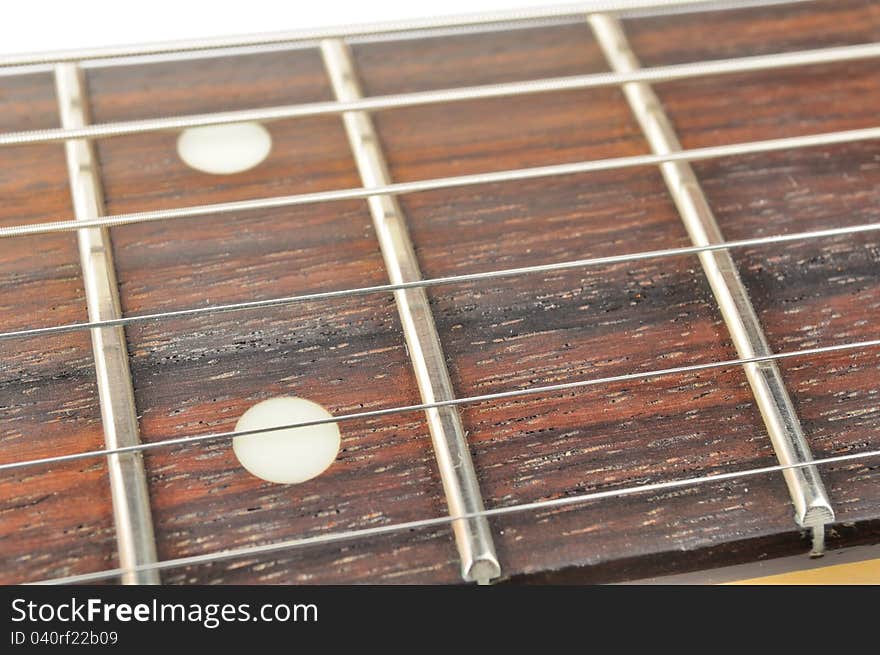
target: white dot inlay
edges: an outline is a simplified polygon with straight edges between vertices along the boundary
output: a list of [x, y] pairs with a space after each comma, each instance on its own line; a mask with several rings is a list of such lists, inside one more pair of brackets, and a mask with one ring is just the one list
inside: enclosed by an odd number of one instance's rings
[[[285, 429], [233, 438], [233, 450], [243, 467], [255, 476], [271, 482], [286, 484], [300, 483], [316, 477], [327, 469], [334, 461], [340, 448], [341, 438], [337, 422], [311, 426]], [[314, 402], [296, 397], [276, 397], [258, 403], [246, 411], [237, 422], [234, 430], [242, 431], [273, 427], [333, 417], [326, 409]]]
[[269, 154], [272, 144], [271, 137], [267, 129], [259, 123], [250, 122], [189, 128], [181, 133], [177, 141], [177, 150], [180, 157], [187, 165], [200, 171], [212, 174], [231, 174], [241, 172], [254, 167], [263, 161]]

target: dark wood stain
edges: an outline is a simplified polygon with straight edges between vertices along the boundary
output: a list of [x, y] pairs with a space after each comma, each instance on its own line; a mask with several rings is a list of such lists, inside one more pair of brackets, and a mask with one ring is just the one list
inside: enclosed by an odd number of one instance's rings
[[[736, 357], [695, 257], [677, 257], [430, 289], [429, 293], [457, 392], [464, 396]], [[468, 406], [462, 412], [487, 505], [495, 507], [774, 464], [773, 452], [741, 371], [733, 367]], [[144, 441], [227, 430], [254, 401], [282, 393], [309, 397], [337, 414], [419, 402], [392, 297], [372, 296], [134, 325], [126, 330]], [[423, 416], [401, 414], [342, 424], [344, 450], [329, 472], [302, 486], [262, 483], [241, 469], [226, 442], [153, 450], [145, 456], [160, 555], [163, 559], [442, 515], [445, 506]], [[806, 551], [781, 478], [775, 474], [492, 519], [504, 573], [514, 581], [610, 582]], [[120, 227], [112, 230], [124, 311], [131, 314], [384, 283], [385, 273], [365, 203], [352, 201]], [[656, 169], [625, 170], [424, 193], [401, 197], [424, 274], [434, 276], [687, 245], [686, 235]], [[617, 88], [384, 111], [375, 118], [395, 181], [645, 153], [647, 146]], [[98, 142], [108, 212], [117, 213], [360, 186], [338, 116], [270, 123], [273, 153], [257, 168], [234, 176], [211, 176], [189, 169], [177, 158], [173, 133], [121, 137]], [[875, 142], [848, 145], [700, 162], [695, 168], [728, 239], [736, 239], [880, 220], [880, 152]], [[659, 84], [657, 89], [687, 147], [875, 125], [880, 98], [873, 61]], [[873, 338], [880, 301], [880, 240], [872, 235], [736, 250], [735, 257], [775, 350], [787, 350]], [[301, 50], [234, 57], [89, 69], [92, 116], [98, 122], [331, 99], [318, 52]], [[0, 581], [11, 582], [88, 572], [115, 566], [113, 523], [102, 459], [0, 475]], [[361, 44], [353, 48], [366, 93], [381, 94], [607, 70], [586, 24]], [[102, 437], [88, 334], [0, 342], [0, 456], [3, 462], [101, 447]], [[625, 21], [635, 49], [647, 65], [880, 40], [880, 13], [873, 3], [846, 1]], [[166, 582], [455, 582], [460, 578], [450, 530], [441, 527], [166, 571]], [[880, 352], [865, 350], [785, 361], [782, 369], [817, 457], [880, 447]], [[0, 330], [84, 320], [86, 311], [73, 234], [0, 240]], [[0, 149], [0, 221], [5, 225], [67, 217], [71, 213], [62, 147], [54, 145]], [[867, 459], [823, 468], [840, 523], [829, 538], [834, 548], [877, 539], [878, 464]], [[57, 125], [51, 76], [0, 77], [0, 130], [32, 129]]]

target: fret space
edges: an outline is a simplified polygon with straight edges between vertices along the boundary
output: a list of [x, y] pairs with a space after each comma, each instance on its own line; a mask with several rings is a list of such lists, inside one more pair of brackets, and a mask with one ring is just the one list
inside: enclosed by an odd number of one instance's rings
[[[124, 326], [130, 366], [159, 561], [441, 517], [449, 513], [424, 410], [340, 421], [341, 455], [323, 475], [300, 485], [273, 485], [246, 473], [225, 438], [153, 448], [160, 441], [229, 432], [248, 407], [271, 396], [294, 395], [316, 401], [336, 416], [422, 404], [393, 295], [387, 291], [136, 322]], [[426, 292], [457, 399], [730, 360], [738, 356], [696, 254], [666, 254], [656, 257], [428, 286]], [[486, 509], [490, 510], [778, 464], [742, 366], [732, 365], [461, 404], [459, 408]], [[488, 517], [505, 581], [614, 582], [807, 552], [810, 539], [793, 523], [793, 508], [780, 472]], [[352, 198], [133, 223], [109, 228], [124, 317], [389, 284], [367, 200]], [[656, 164], [404, 193], [397, 197], [424, 279], [476, 275], [494, 270], [689, 247], [691, 242]], [[652, 152], [618, 85], [379, 109], [370, 113], [393, 184], [569, 163], [648, 155]], [[107, 216], [363, 187], [339, 114], [267, 120], [273, 148], [264, 162], [242, 173], [215, 176], [190, 168], [176, 156], [177, 129], [94, 139]], [[685, 149], [880, 126], [875, 58], [652, 83]], [[880, 157], [876, 139], [697, 161], [692, 165], [726, 242], [880, 222]], [[774, 354], [875, 339], [880, 299], [880, 232], [736, 247], [730, 251]], [[310, 43], [237, 55], [87, 63], [84, 72], [93, 124], [336, 101], [318, 47]], [[585, 22], [348, 41], [365, 98], [609, 72], [608, 63]], [[106, 458], [98, 457], [0, 472], [0, 583], [51, 579], [118, 567]], [[105, 447], [89, 331], [0, 340], [0, 464]], [[707, 13], [626, 18], [622, 24], [643, 67], [880, 42], [880, 8], [868, 1], [815, 2], [718, 12], [712, 40], [704, 38]], [[457, 583], [462, 579], [450, 525], [440, 524], [163, 569], [163, 583]], [[870, 348], [783, 359], [778, 364], [815, 458], [880, 449], [880, 351]], [[75, 231], [0, 238], [0, 333], [88, 321]], [[0, 228], [70, 219], [73, 214], [62, 142], [0, 147]], [[840, 524], [829, 531], [829, 547], [856, 542], [877, 531], [877, 462], [852, 460], [820, 468]], [[0, 76], [0, 134], [60, 126], [51, 72]]]

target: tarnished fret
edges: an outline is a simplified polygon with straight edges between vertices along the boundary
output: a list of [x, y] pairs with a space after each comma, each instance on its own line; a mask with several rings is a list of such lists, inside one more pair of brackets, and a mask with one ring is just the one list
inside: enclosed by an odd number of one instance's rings
[[[461, 561], [462, 576], [466, 581], [486, 582], [501, 575], [488, 520], [479, 514], [485, 510], [459, 411], [454, 405], [428, 408], [425, 413], [451, 517], [472, 516], [452, 521]], [[454, 393], [425, 288], [406, 288], [394, 293], [409, 353], [423, 402], [430, 403], [453, 400]], [[417, 281], [422, 277], [403, 213], [393, 195], [372, 195], [367, 199], [390, 281], [395, 284]], [[368, 189], [389, 185], [391, 181], [382, 150], [371, 119], [366, 112], [345, 112], [343, 116], [344, 125], [364, 187]], [[337, 98], [341, 102], [356, 101], [362, 95], [348, 46], [342, 40], [332, 39], [321, 42], [323, 59]]]
[[[156, 584], [160, 582], [158, 571], [136, 568], [156, 562], [156, 551], [149, 499], [141, 452], [126, 452], [108, 455], [107, 460], [122, 582], [128, 584]], [[139, 445], [139, 430], [124, 330], [117, 326], [91, 329], [91, 336], [105, 441], [108, 449]], [[121, 311], [109, 233], [106, 228], [85, 228], [77, 231], [78, 242], [89, 321], [111, 320], [121, 317]], [[68, 140], [65, 145], [72, 201], [76, 220], [90, 220], [103, 215], [103, 194], [92, 145], [86, 140]], [[76, 64], [58, 64], [54, 71], [62, 128], [80, 128], [88, 123], [87, 100], [81, 71]]]
[[[811, 462], [813, 457], [776, 362], [769, 360], [744, 364], [743, 367], [779, 462], [784, 466]], [[740, 358], [760, 357], [772, 353], [750, 299], [729, 252], [725, 250], [701, 251], [698, 256]], [[660, 163], [661, 172], [692, 242], [696, 247], [724, 242], [721, 231], [690, 164], [684, 161]], [[813, 555], [820, 555], [824, 549], [824, 526], [834, 520], [834, 511], [816, 466], [786, 468], [783, 473], [795, 510], [795, 519], [798, 525], [813, 530]], [[663, 155], [683, 150], [674, 129], [650, 85], [642, 81], [622, 85], [626, 98], [654, 154]], [[619, 20], [606, 14], [592, 14], [587, 19], [612, 69], [616, 72], [631, 72], [640, 68], [640, 63], [629, 45]]]

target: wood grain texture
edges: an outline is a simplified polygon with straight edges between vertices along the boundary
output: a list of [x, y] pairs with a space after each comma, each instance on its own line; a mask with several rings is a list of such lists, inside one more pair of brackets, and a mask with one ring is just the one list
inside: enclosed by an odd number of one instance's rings
[[[461, 396], [736, 357], [695, 257], [679, 257], [430, 289], [430, 298], [457, 392]], [[468, 406], [462, 411], [487, 506], [495, 507], [776, 463], [741, 369], [731, 368]], [[134, 325], [126, 330], [144, 441], [227, 430], [255, 401], [278, 394], [302, 395], [341, 413], [419, 402], [392, 297], [372, 296]], [[161, 559], [442, 515], [445, 506], [423, 416], [402, 414], [342, 424], [343, 449], [336, 464], [316, 480], [290, 487], [264, 483], [242, 470], [226, 442], [153, 450], [145, 458]], [[715, 566], [804, 551], [781, 476], [772, 475], [492, 519], [504, 575], [516, 581], [609, 581]], [[354, 201], [120, 227], [112, 230], [124, 312], [134, 314], [387, 282], [365, 203]], [[657, 170], [641, 168], [415, 194], [401, 198], [424, 274], [431, 277], [689, 244]], [[382, 111], [374, 118], [396, 181], [643, 153], [649, 150], [618, 89], [597, 89]], [[117, 213], [355, 186], [360, 184], [338, 116], [272, 122], [273, 152], [260, 167], [234, 176], [211, 176], [189, 169], [177, 157], [173, 132], [121, 137], [98, 142], [108, 212]], [[728, 239], [877, 221], [880, 216], [880, 150], [875, 142], [701, 162], [695, 169]], [[874, 61], [668, 83], [656, 87], [686, 147], [876, 125], [880, 96]], [[785, 350], [874, 338], [880, 299], [880, 243], [874, 234], [736, 251], [735, 257], [774, 349]], [[298, 51], [89, 69], [88, 83], [95, 122], [332, 99], [317, 51]], [[113, 567], [116, 555], [105, 468], [99, 459], [0, 476], [0, 581], [34, 580]], [[585, 22], [569, 25], [359, 44], [353, 50], [365, 91], [372, 95], [608, 70]], [[88, 335], [79, 333], [44, 340], [0, 341], [0, 462], [98, 448], [102, 440]], [[625, 21], [626, 30], [645, 65], [880, 40], [880, 14], [874, 3], [845, 1]], [[448, 528], [440, 527], [163, 572], [166, 582], [455, 582], [459, 568]], [[817, 457], [880, 448], [880, 352], [853, 352], [786, 361], [781, 368]], [[0, 330], [83, 320], [86, 313], [73, 235], [0, 240]], [[62, 147], [53, 145], [0, 150], [0, 221], [12, 225], [70, 215]], [[877, 540], [878, 463], [866, 460], [822, 469], [841, 524], [830, 535], [831, 546]], [[51, 76], [0, 77], [0, 130], [56, 126]]]

